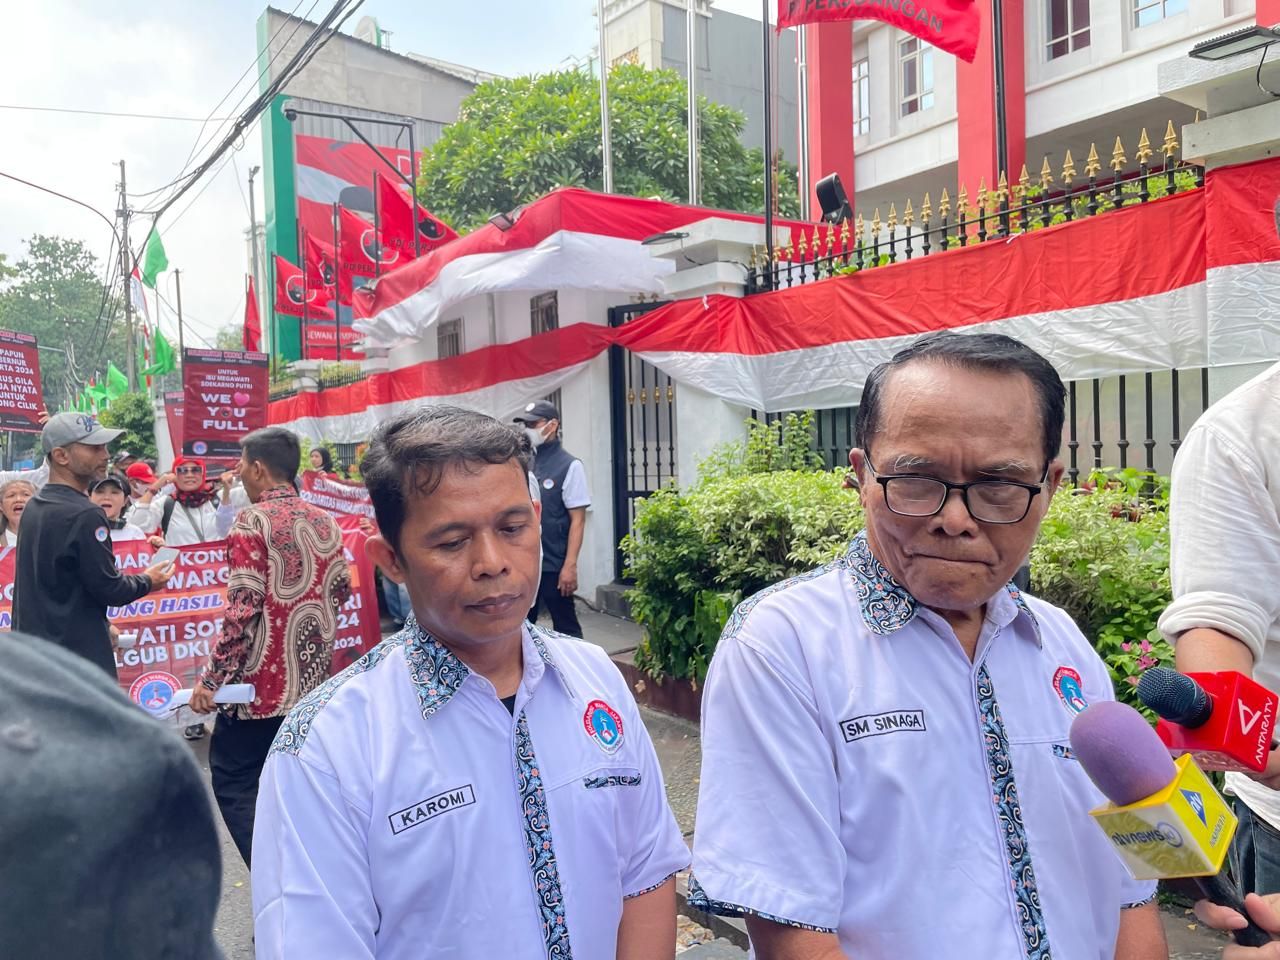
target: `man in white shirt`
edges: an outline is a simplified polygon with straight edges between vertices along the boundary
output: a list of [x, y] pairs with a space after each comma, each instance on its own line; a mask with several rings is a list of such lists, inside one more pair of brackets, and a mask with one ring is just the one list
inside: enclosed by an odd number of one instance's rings
[[[1185, 672], [1239, 671], [1274, 691], [1280, 691], [1280, 367], [1278, 363], [1213, 405], [1192, 427], [1179, 450], [1173, 466], [1170, 511], [1171, 527], [1171, 573], [1174, 601], [1159, 620], [1160, 630], [1176, 647], [1178, 669]], [[1280, 893], [1280, 761], [1280, 751], [1273, 751], [1267, 769], [1257, 774], [1227, 773], [1226, 783], [1240, 821], [1231, 849], [1232, 868], [1244, 890], [1265, 894]]]
[[1046, 359], [1006, 336], [945, 334], [923, 338], [871, 373], [857, 418], [861, 448], [850, 453], [866, 512], [866, 530], [837, 561], [750, 597], [732, 616], [715, 653], [704, 690], [701, 776], [691, 900], [715, 912], [744, 916], [758, 956], [775, 960], [1048, 960], [1165, 960], [1167, 952], [1150, 882], [1133, 881], [1087, 812], [1104, 801], [1069, 750], [1070, 721], [1089, 703], [1114, 697], [1107, 669], [1065, 613], [1016, 589], [1008, 582], [1026, 555], [1064, 470], [1058, 456], [1064, 416], [1063, 383]]
[[261, 778], [252, 855], [256, 953], [261, 958], [457, 958], [657, 960], [674, 956], [675, 921], [674, 874], [688, 863], [688, 852], [669, 809], [656, 756], [626, 683], [601, 649], [524, 623], [539, 580], [539, 523], [526, 483], [530, 449], [524, 437], [489, 417], [454, 407], [427, 407], [383, 423], [361, 465], [380, 531], [367, 548], [386, 576], [408, 586], [414, 613], [404, 629], [302, 700], [281, 727]]

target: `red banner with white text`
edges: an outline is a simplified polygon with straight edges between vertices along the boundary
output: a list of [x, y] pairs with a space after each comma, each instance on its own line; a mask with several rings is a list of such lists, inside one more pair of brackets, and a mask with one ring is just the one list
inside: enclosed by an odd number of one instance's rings
[[[229, 571], [224, 540], [181, 547], [175, 570], [165, 589], [120, 608], [108, 608], [108, 618], [126, 641], [114, 651], [120, 687], [132, 700], [157, 715], [165, 712], [175, 691], [192, 686], [221, 635]], [[365, 555], [364, 544], [367, 536], [353, 525], [339, 522], [343, 529], [344, 551], [352, 576], [352, 597], [338, 614], [338, 628], [334, 640], [331, 673], [339, 672], [380, 641], [380, 625], [372, 566]], [[0, 549], [0, 630], [10, 630], [16, 551], [12, 548]], [[152, 562], [153, 548], [144, 541], [116, 543], [116, 563], [123, 574], [138, 574]]]
[[239, 441], [247, 434], [266, 425], [269, 388], [267, 354], [187, 348], [183, 357], [184, 407], [182, 452], [189, 456], [238, 457], [240, 453]]
[[18, 432], [37, 433], [42, 430], [38, 415], [44, 408], [36, 336], [29, 334], [0, 329], [0, 429]]

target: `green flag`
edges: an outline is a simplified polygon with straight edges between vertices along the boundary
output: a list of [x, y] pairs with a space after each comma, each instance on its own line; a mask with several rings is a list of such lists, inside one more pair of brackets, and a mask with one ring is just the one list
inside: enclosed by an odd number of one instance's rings
[[83, 413], [88, 412], [88, 400], [84, 391], [81, 391], [75, 400], [74, 406], [76, 411]]
[[104, 392], [108, 400], [113, 400], [122, 395], [129, 392], [130, 385], [126, 375], [115, 366], [113, 362], [109, 361]]
[[162, 332], [157, 328], [153, 343], [154, 362], [143, 371], [144, 375], [151, 376], [161, 376], [175, 371], [177, 367], [174, 351]]
[[158, 274], [168, 269], [169, 263], [158, 231], [153, 230], [147, 243], [143, 260], [142, 273], [142, 282], [154, 290]]
[[108, 389], [104, 386], [97, 385], [92, 381], [87, 386], [83, 394], [86, 401], [86, 405], [92, 407], [99, 407], [103, 406], [108, 402], [109, 396]]

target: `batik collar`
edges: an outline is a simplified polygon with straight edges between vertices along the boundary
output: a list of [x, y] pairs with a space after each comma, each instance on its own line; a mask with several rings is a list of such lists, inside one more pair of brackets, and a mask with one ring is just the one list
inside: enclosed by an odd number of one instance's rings
[[[875, 634], [888, 636], [913, 621], [919, 611], [919, 603], [910, 593], [873, 554], [864, 530], [855, 537], [845, 557], [865, 624]], [[1041, 626], [1021, 591], [1011, 582], [989, 602], [988, 617], [999, 626], [1006, 626], [1020, 615], [1025, 615], [1030, 623], [1038, 645], [1042, 645]]]
[[[468, 667], [447, 647], [420, 626], [415, 617], [411, 614], [402, 632], [406, 661], [409, 667], [411, 680], [417, 691], [424, 720], [429, 718], [451, 700], [471, 673]], [[568, 689], [568, 682], [549, 650], [545, 639], [547, 634], [536, 626], [526, 625], [522, 641], [525, 657], [525, 682], [531, 689], [547, 665], [554, 670]], [[536, 651], [536, 657], [529, 655]]]

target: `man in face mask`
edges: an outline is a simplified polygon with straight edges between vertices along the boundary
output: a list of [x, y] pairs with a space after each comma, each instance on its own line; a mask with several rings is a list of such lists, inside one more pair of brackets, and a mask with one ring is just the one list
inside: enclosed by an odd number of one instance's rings
[[583, 634], [574, 607], [574, 595], [578, 586], [578, 559], [583, 540], [586, 512], [590, 505], [591, 499], [582, 462], [564, 449], [560, 437], [560, 413], [554, 405], [544, 400], [529, 405], [514, 420], [522, 425], [535, 450], [534, 471], [542, 501], [541, 525], [543, 556], [540, 585], [529, 619], [536, 623], [543, 607], [550, 614], [555, 632], [581, 638]]

